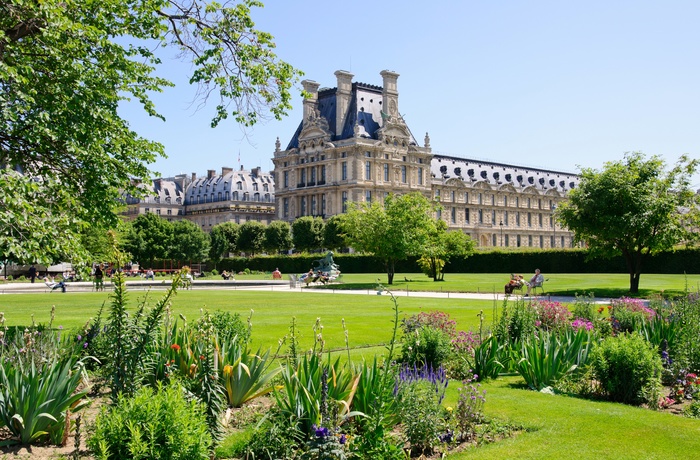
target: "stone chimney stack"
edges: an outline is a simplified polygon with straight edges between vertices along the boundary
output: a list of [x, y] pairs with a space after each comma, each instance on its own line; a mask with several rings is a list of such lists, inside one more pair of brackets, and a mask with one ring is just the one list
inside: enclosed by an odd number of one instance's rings
[[191, 181], [194, 182], [196, 181], [197, 177], [196, 173], [194, 172], [192, 172], [191, 175]]
[[227, 167], [222, 167], [222, 171], [221, 175], [224, 176], [232, 172], [233, 170], [233, 168]]
[[315, 118], [318, 102], [318, 90], [320, 85], [316, 82], [311, 80], [302, 80], [303, 90], [310, 94], [310, 98], [305, 98], [303, 102], [303, 118], [304, 125], [311, 118]]
[[352, 78], [354, 75], [346, 71], [339, 70], [334, 73], [337, 78], [336, 105], [336, 120], [335, 133], [337, 137], [342, 133], [348, 113], [352, 91]]
[[207, 179], [209, 179], [213, 178], [216, 174], [216, 170], [208, 170], [207, 173]]
[[392, 121], [397, 121], [399, 118], [398, 97], [397, 80], [400, 74], [387, 70], [383, 70], [380, 74], [383, 78], [383, 92], [382, 90], [383, 100], [382, 104], [384, 113], [390, 116]]

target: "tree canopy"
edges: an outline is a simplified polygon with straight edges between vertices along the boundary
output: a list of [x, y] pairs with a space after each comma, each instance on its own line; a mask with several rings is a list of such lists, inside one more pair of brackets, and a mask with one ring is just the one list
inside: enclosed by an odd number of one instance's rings
[[393, 284], [396, 262], [412, 255], [421, 255], [424, 251], [428, 240], [436, 225], [436, 220], [433, 216], [434, 212], [434, 205], [418, 192], [399, 196], [389, 195], [382, 204], [377, 202], [351, 207], [345, 219], [345, 226], [348, 243], [356, 250], [371, 253], [384, 261], [388, 277], [388, 284]]
[[248, 221], [240, 226], [240, 230], [237, 242], [238, 249], [253, 255], [260, 252], [264, 249], [265, 239], [265, 230], [266, 226], [262, 222], [256, 221]]
[[647, 159], [641, 152], [625, 154], [624, 160], [606, 163], [602, 171], [587, 168], [582, 170], [580, 185], [570, 192], [568, 201], [557, 209], [556, 216], [566, 227], [573, 231], [577, 240], [585, 242], [592, 257], [610, 257], [621, 254], [625, 259], [630, 276], [630, 292], [638, 292], [643, 260], [649, 254], [668, 249], [677, 244], [694, 237], [693, 228], [697, 226], [698, 212], [698, 197], [690, 187], [690, 179], [697, 169], [698, 161], [682, 156], [674, 167], [667, 171], [665, 163], [657, 155]]
[[474, 252], [474, 242], [470, 237], [461, 231], [448, 231], [448, 227], [444, 220], [437, 220], [435, 225], [430, 233], [421, 258], [419, 264], [427, 275], [433, 278], [434, 281], [444, 281], [444, 266], [454, 257], [465, 257]]
[[323, 247], [324, 239], [324, 229], [325, 223], [321, 217], [304, 216], [297, 219], [292, 223], [292, 236], [294, 248], [299, 251], [314, 251]]
[[198, 225], [193, 222], [186, 220], [180, 220], [173, 223], [173, 237], [170, 250], [170, 258], [187, 263], [192, 262], [201, 262], [207, 260], [210, 246], [209, 237]]
[[155, 259], [163, 260], [168, 259], [171, 253], [171, 246], [173, 238], [173, 224], [153, 213], [146, 213], [139, 216], [129, 224], [122, 244], [125, 251], [131, 254], [133, 261], [138, 261], [143, 267], [147, 262], [150, 269], [153, 265]]
[[288, 251], [293, 247], [293, 243], [291, 233], [291, 228], [290, 224], [284, 221], [274, 221], [265, 227], [265, 238], [264, 249], [270, 252], [275, 251]]
[[237, 242], [240, 231], [240, 225], [233, 222], [224, 222], [214, 226], [210, 233], [210, 244], [209, 257], [216, 265], [223, 257], [227, 257], [230, 253], [235, 252], [237, 248]]
[[[99, 223], [108, 228], [116, 227], [118, 206], [124, 193], [140, 194], [130, 179], [150, 177], [149, 164], [164, 153], [163, 146], [140, 136], [118, 113], [120, 103], [139, 103], [148, 114], [162, 118], [148, 95], [172, 84], [155, 73], [160, 61], [155, 51], [162, 46], [175, 46], [183, 59], [193, 63], [190, 83], [198, 86], [199, 103], [217, 101], [212, 127], [231, 115], [236, 122], [249, 127], [268, 115], [280, 118], [290, 109], [291, 89], [301, 73], [272, 53], [275, 46], [272, 35], [255, 29], [250, 10], [263, 4], [255, 0], [219, 3], [200, 0], [48, 0], [37, 2], [10, 0], [0, 3], [0, 178], [7, 176], [11, 169], [22, 172], [25, 182], [35, 181], [32, 188], [5, 189], [7, 181], [0, 181], [0, 210], [11, 219], [17, 217], [11, 238], [0, 245], [9, 257], [32, 261], [68, 248], [81, 257], [79, 241], [67, 237], [79, 232], [81, 226]], [[45, 239], [35, 237], [43, 218], [48, 220], [54, 232], [67, 238]], [[23, 201], [31, 201], [32, 211], [22, 215]], [[67, 203], [59, 191], [65, 192], [71, 201]], [[65, 210], [63, 217], [55, 213], [56, 208]]]

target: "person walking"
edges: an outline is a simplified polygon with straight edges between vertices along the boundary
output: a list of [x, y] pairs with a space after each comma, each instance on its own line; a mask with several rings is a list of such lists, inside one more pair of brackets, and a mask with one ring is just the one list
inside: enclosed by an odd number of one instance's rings
[[31, 283], [35, 283], [35, 280], [37, 276], [37, 270], [33, 263], [29, 269], [29, 278], [30, 276]]

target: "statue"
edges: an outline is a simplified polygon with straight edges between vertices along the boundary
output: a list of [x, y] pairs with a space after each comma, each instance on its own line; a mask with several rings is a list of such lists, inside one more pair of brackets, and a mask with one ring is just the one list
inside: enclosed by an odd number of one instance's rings
[[340, 267], [333, 262], [333, 252], [328, 250], [328, 253], [322, 258], [315, 261], [314, 264], [315, 264], [314, 271], [318, 272], [319, 271], [328, 276], [334, 278], [338, 276], [340, 272], [338, 268]]

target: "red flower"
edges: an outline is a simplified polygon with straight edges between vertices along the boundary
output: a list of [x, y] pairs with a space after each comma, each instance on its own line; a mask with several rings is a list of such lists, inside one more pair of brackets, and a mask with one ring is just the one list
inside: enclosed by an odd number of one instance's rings
[[170, 348], [176, 351], [177, 352], [179, 352], [181, 347], [177, 344], [172, 344]]

